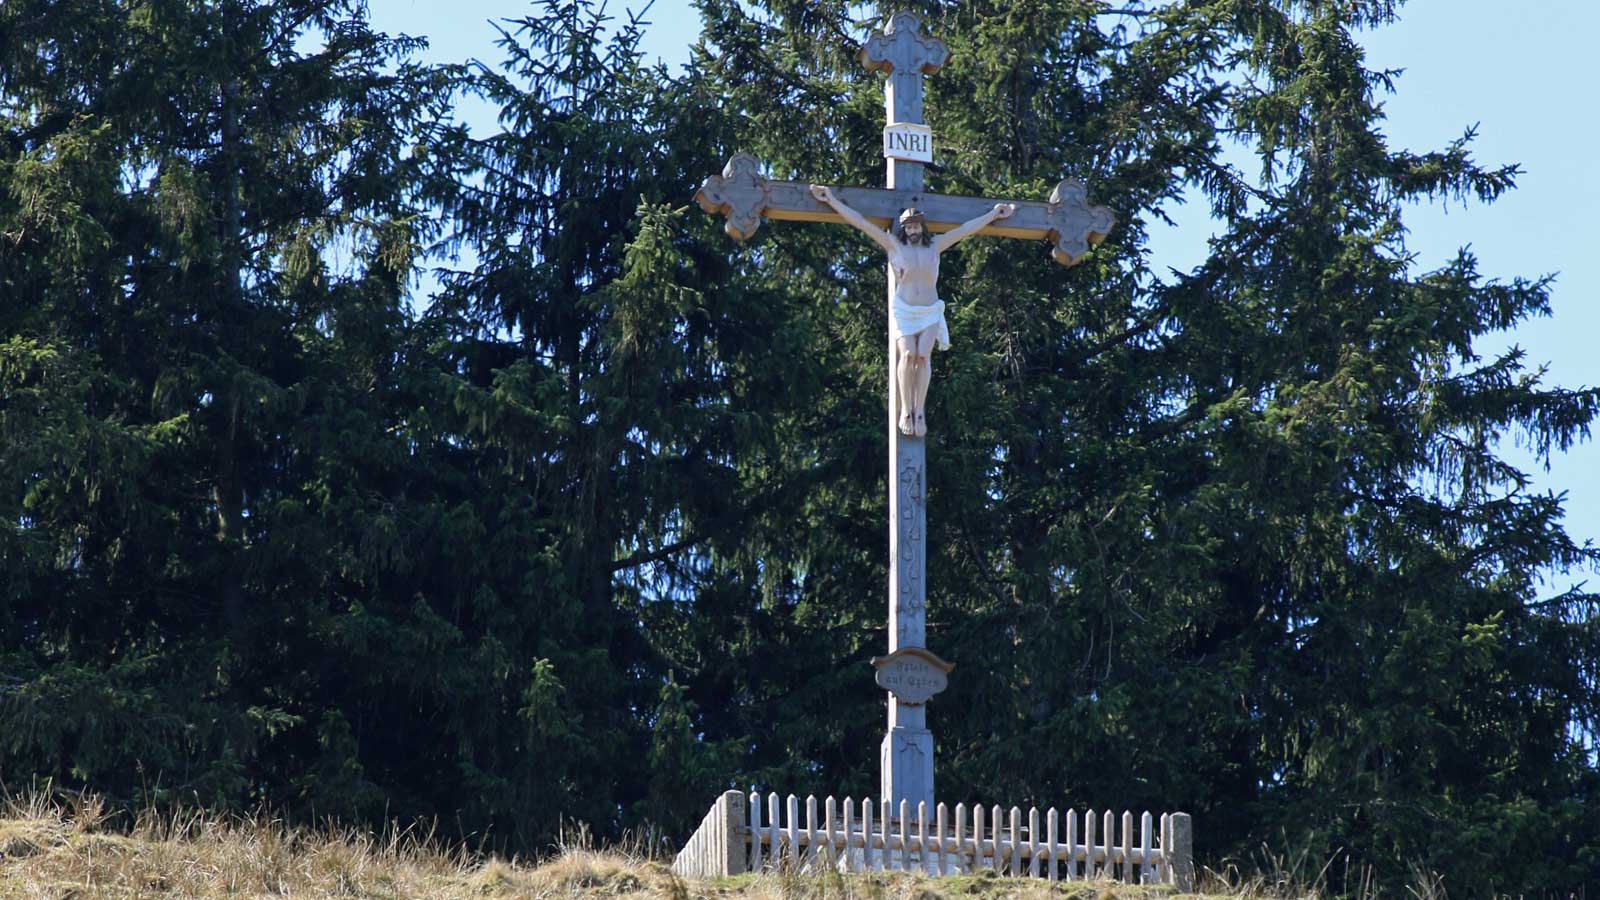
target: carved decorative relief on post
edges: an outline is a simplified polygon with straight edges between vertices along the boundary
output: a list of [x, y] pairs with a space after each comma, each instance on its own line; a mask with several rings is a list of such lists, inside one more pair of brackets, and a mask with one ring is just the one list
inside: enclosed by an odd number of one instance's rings
[[910, 453], [901, 453], [898, 469], [898, 523], [897, 546], [899, 557], [899, 613], [902, 621], [911, 616], [922, 617], [925, 607], [925, 596], [922, 577], [925, 566], [925, 502], [923, 463]]
[[894, 646], [922, 645], [925, 641], [925, 502], [925, 476], [921, 454], [908, 448], [900, 450], [897, 468], [895, 539], [896, 566], [895, 616], [898, 640]]

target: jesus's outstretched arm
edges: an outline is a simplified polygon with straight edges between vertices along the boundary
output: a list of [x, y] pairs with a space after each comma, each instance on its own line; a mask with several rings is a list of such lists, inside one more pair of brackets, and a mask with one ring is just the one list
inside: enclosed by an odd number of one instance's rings
[[866, 234], [888, 253], [895, 252], [895, 242], [888, 232], [876, 226], [835, 196], [828, 186], [812, 184], [809, 189], [816, 199], [831, 206], [849, 224]]
[[968, 221], [955, 228], [936, 237], [933, 245], [937, 251], [942, 252], [960, 241], [974, 234], [993, 221], [1009, 217], [1015, 210], [1015, 204], [1003, 203], [995, 205], [989, 212]]

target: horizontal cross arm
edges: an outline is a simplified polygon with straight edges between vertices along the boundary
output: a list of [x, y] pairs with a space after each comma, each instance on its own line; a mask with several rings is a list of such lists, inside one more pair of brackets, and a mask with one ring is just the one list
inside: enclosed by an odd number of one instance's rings
[[[948, 231], [989, 211], [998, 202], [1016, 203], [1013, 216], [990, 224], [977, 233], [1001, 237], [1051, 241], [1055, 260], [1067, 266], [1075, 264], [1108, 234], [1116, 219], [1108, 209], [1088, 206], [1084, 187], [1076, 181], [1066, 180], [1057, 185], [1048, 202], [964, 197], [916, 191], [853, 187], [834, 188], [835, 196], [873, 222], [887, 229], [904, 208], [917, 208], [924, 213], [925, 227], [935, 232]], [[844, 219], [828, 205], [814, 199], [807, 183], [766, 179], [759, 175], [754, 158], [740, 153], [726, 166], [723, 175], [707, 178], [695, 198], [707, 212], [727, 215], [726, 231], [738, 240], [748, 239], [758, 229], [761, 218], [786, 221], [844, 223]]]
[[[949, 231], [988, 212], [998, 203], [1014, 203], [1017, 209], [1011, 217], [991, 223], [980, 230], [977, 234], [1029, 240], [1054, 240], [1062, 217], [1054, 204], [1038, 201], [979, 198], [903, 190], [848, 187], [834, 189], [835, 196], [881, 227], [889, 228], [904, 209], [915, 208], [923, 211], [925, 228], [935, 233]], [[767, 219], [782, 221], [844, 223], [844, 219], [829, 206], [814, 200], [806, 183], [782, 181], [769, 182], [771, 202], [763, 212]], [[1091, 226], [1087, 245], [1099, 244], [1113, 223], [1105, 220], [1102, 231]], [[1076, 255], [1080, 257], [1089, 248], [1085, 245]]]

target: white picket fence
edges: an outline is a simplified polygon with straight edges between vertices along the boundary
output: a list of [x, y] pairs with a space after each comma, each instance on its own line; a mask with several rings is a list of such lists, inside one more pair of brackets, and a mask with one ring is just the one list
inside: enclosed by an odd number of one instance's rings
[[798, 797], [726, 792], [674, 862], [673, 870], [687, 877], [709, 877], [754, 872], [836, 870], [846, 872], [910, 871], [935, 876], [992, 872], [999, 875], [1067, 880], [1115, 879], [1132, 883], [1173, 884], [1181, 891], [1193, 891], [1192, 822], [1186, 813], [1165, 814], [1064, 811], [956, 805], [953, 811], [941, 802], [931, 810], [923, 803], [914, 811], [905, 802], [888, 817], [869, 800], [836, 799], [806, 797], [803, 808]]

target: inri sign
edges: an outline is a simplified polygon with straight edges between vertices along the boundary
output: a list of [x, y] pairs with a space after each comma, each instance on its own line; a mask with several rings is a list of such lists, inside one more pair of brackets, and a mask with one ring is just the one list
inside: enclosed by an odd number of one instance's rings
[[905, 123], [893, 123], [886, 126], [883, 132], [883, 155], [887, 158], [929, 163], [933, 162], [931, 127], [923, 124]]

